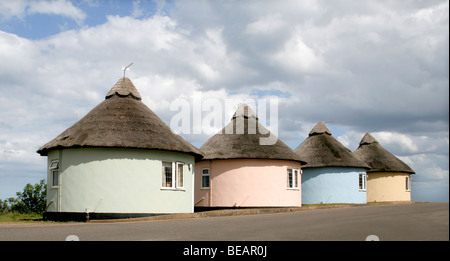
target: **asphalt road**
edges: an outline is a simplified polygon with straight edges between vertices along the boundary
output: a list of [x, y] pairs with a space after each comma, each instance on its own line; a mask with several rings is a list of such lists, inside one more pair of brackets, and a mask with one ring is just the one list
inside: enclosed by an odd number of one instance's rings
[[430, 240], [449, 241], [449, 203], [418, 203], [417, 204], [381, 205], [347, 208], [325, 209], [272, 214], [239, 216], [196, 218], [177, 220], [146, 221], [117, 223], [81, 223], [59, 224], [0, 224], [0, 241], [48, 241], [65, 241], [69, 235], [74, 235], [81, 241], [108, 241], [112, 240], [131, 241], [204, 241], [216, 240], [221, 241], [321, 241], [365, 241], [368, 236], [375, 235], [381, 241], [407, 241], [412, 240], [426, 241]]

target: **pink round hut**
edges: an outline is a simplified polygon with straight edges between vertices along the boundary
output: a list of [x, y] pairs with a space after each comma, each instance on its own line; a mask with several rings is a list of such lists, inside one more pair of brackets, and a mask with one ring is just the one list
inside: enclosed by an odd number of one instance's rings
[[229, 207], [301, 207], [301, 165], [305, 163], [295, 152], [258, 122], [258, 118], [248, 105], [241, 105], [233, 116], [231, 122], [218, 133], [209, 139], [200, 149], [204, 155], [203, 159], [195, 163], [195, 208], [212, 207], [220, 208]]

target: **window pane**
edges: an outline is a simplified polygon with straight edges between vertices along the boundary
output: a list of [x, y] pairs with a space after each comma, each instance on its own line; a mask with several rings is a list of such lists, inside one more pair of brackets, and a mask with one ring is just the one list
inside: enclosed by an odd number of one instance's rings
[[202, 183], [201, 187], [204, 188], [208, 188], [210, 187], [210, 183], [209, 168], [205, 168], [203, 169], [202, 170]]
[[58, 169], [58, 165], [59, 161], [53, 161], [50, 166], [49, 168], [52, 169]]
[[294, 170], [294, 176], [295, 184], [295, 188], [298, 188], [298, 170]]
[[203, 176], [202, 177], [202, 188], [209, 188], [210, 186], [210, 181], [209, 177], [210, 179], [209, 175], [205, 175]]
[[180, 163], [177, 163], [177, 187], [181, 187], [182, 189], [183, 185], [183, 180], [184, 176], [183, 171], [183, 167], [184, 165]]
[[59, 171], [57, 170], [53, 170], [52, 173], [52, 186], [58, 186], [58, 179]]
[[292, 169], [288, 169], [287, 172], [287, 184], [288, 188], [292, 188], [293, 186], [293, 180], [292, 173]]
[[162, 175], [163, 175], [162, 180], [162, 186], [165, 187], [172, 187], [172, 163], [170, 162], [163, 162], [163, 166]]
[[359, 189], [362, 190], [366, 190], [367, 188], [367, 175], [362, 173], [360, 173], [359, 176]]

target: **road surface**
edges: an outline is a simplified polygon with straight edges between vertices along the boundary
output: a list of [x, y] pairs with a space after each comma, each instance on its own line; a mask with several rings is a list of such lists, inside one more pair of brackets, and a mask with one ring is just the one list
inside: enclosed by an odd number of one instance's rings
[[0, 241], [48, 241], [64, 241], [71, 235], [70, 239], [78, 239], [82, 241], [177, 241], [308, 241], [365, 241], [367, 237], [384, 241], [408, 241], [413, 240], [426, 241], [430, 240], [449, 241], [449, 203], [418, 203], [416, 204], [375, 205], [362, 207], [323, 209], [273, 214], [199, 218], [176, 220], [144, 221], [119, 223], [22, 224], [0, 224]]

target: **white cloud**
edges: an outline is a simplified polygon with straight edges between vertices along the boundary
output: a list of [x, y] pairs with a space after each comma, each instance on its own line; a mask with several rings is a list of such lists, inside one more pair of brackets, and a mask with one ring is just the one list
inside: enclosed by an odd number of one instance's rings
[[346, 131], [345, 134], [335, 137], [338, 141], [342, 143], [345, 147], [349, 148], [351, 151], [355, 151], [358, 147], [361, 140], [365, 133], [353, 130], [348, 130], [350, 131]]
[[279, 30], [283, 29], [286, 25], [285, 23], [279, 14], [273, 15], [275, 14], [269, 14], [269, 15], [262, 17], [259, 19], [251, 23], [247, 24], [245, 29], [244, 32], [251, 35], [253, 34], [258, 35], [269, 35], [275, 33]]
[[448, 156], [439, 155], [433, 154], [419, 153], [419, 154], [408, 156], [398, 157], [403, 161], [411, 167], [417, 174], [413, 176], [413, 180], [419, 182], [440, 182], [448, 186], [449, 178], [448, 160]]
[[326, 69], [326, 64], [318, 54], [310, 47], [306, 45], [299, 33], [294, 33], [291, 37], [280, 50], [271, 56], [270, 59], [277, 63], [278, 65], [294, 74], [299, 74], [304, 73], [308, 74], [315, 73], [324, 73]]
[[37, 1], [31, 0], [16, 0], [14, 1], [0, 1], [0, 14], [4, 15], [5, 20], [15, 16], [21, 18], [22, 18], [26, 15], [37, 13], [44, 14], [61, 15], [75, 20], [78, 24], [82, 24], [87, 15], [81, 10], [73, 5], [70, 1], [66, 0], [41, 0]]
[[24, 15], [26, 6], [28, 5], [28, 1], [26, 0], [17, 0], [15, 1], [0, 1], [0, 13], [3, 17], [3, 19], [9, 19], [14, 16], [21, 17]]
[[21, 72], [24, 73], [30, 73], [35, 67], [38, 62], [32, 58], [38, 54], [39, 50], [32, 41], [19, 37], [13, 34], [0, 31], [0, 60], [2, 60], [2, 63], [0, 63], [0, 74], [3, 79], [7, 78], [11, 75], [17, 74]]
[[440, 181], [449, 180], [449, 170], [445, 170], [440, 168], [434, 167], [436, 168], [431, 168], [427, 169], [427, 172], [430, 174], [429, 177], [436, 180]]
[[378, 141], [386, 146], [390, 146], [395, 145], [399, 146], [402, 150], [410, 153], [414, 153], [418, 151], [418, 147], [417, 146], [411, 138], [406, 135], [400, 133], [384, 132], [376, 132], [378, 133], [373, 133], [374, 137], [376, 136]]
[[143, 15], [143, 12], [141, 8], [140, 7], [141, 0], [136, 0], [134, 1], [133, 2], [133, 8], [131, 16], [134, 18], [137, 18]]
[[79, 24], [85, 19], [86, 15], [83, 11], [76, 7], [70, 2], [66, 0], [53, 0], [49, 1], [29, 1], [29, 9], [27, 9], [27, 12], [32, 13], [50, 14], [59, 15], [65, 16], [73, 19], [79, 23]]
[[[177, 98], [186, 99], [191, 99], [192, 93], [201, 89], [201, 86], [195, 81], [191, 79], [177, 78], [170, 75], [161, 75], [158, 74], [154, 75], [143, 76], [131, 79], [138, 89], [142, 97], [142, 101], [155, 112], [168, 112], [170, 108], [170, 103]], [[181, 93], [180, 90], [184, 90]]]

